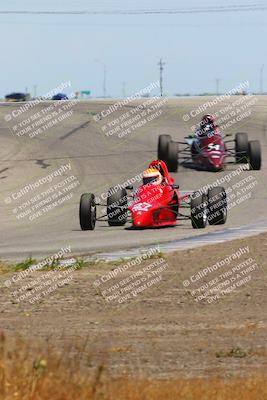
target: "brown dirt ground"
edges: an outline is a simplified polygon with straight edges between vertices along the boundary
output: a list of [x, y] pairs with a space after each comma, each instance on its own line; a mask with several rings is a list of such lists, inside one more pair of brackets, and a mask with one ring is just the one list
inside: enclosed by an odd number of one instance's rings
[[[107, 302], [92, 283], [114, 269], [119, 265], [103, 263], [93, 264], [74, 272], [72, 280], [34, 304], [30, 304], [29, 300], [17, 301], [11, 292], [28, 283], [32, 286], [23, 292], [31, 294], [34, 286], [32, 281], [45, 272], [36, 272], [25, 278], [20, 282], [7, 287], [3, 283], [15, 273], [7, 273], [0, 275], [0, 328], [10, 339], [19, 335], [32, 345], [38, 342], [51, 344], [55, 351], [60, 351], [70, 344], [83, 345], [86, 358], [86, 367], [93, 368], [103, 363], [112, 375], [130, 374], [139, 377], [149, 377], [168, 378], [177, 376], [192, 377], [220, 376], [224, 377], [243, 376], [260, 371], [267, 366], [267, 318], [266, 314], [267, 298], [266, 290], [267, 244], [267, 234], [262, 234], [255, 237], [163, 255], [167, 266], [162, 272], [160, 281], [120, 306], [116, 301]], [[209, 304], [207, 300], [195, 301], [190, 290], [199, 287], [198, 283], [183, 287], [183, 281], [204, 268], [213, 264], [249, 245], [249, 253], [205, 277], [200, 283], [207, 282], [251, 257], [256, 261], [258, 268], [245, 276], [251, 276], [250, 281]], [[160, 259], [160, 255], [156, 258], [143, 261], [141, 265], [132, 267], [113, 280], [111, 284], [117, 283], [144, 267]]]

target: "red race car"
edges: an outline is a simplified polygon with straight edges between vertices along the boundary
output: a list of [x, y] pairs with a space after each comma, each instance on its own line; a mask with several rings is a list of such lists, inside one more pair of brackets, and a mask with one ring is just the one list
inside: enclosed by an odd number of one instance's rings
[[[179, 164], [185, 167], [199, 169], [203, 169], [211, 171], [218, 171], [224, 169], [227, 164], [232, 164], [249, 163], [251, 170], [260, 170], [261, 166], [261, 148], [259, 140], [248, 141], [248, 137], [246, 133], [237, 133], [234, 139], [225, 140], [228, 135], [222, 136], [217, 129], [213, 134], [201, 137], [192, 137], [194, 136], [185, 137], [185, 142], [179, 142], [173, 141], [171, 135], [160, 135], [158, 139], [158, 157], [166, 162], [168, 167], [171, 172], [177, 172]], [[233, 145], [228, 147], [229, 142]], [[178, 148], [182, 145], [182, 149]]]
[[[107, 221], [110, 226], [124, 226], [127, 222], [131, 222], [133, 228], [156, 228], [176, 225], [179, 220], [191, 220], [192, 226], [196, 229], [205, 228], [207, 224], [213, 225], [224, 224], [227, 218], [227, 198], [226, 193], [223, 187], [216, 187], [210, 188], [205, 194], [201, 191], [193, 192], [180, 192], [179, 186], [174, 183], [174, 179], [170, 175], [168, 169], [164, 161], [158, 160], [154, 160], [143, 174], [143, 183], [135, 190], [130, 186], [118, 188], [110, 188], [108, 192], [106, 204], [97, 203], [95, 195], [91, 193], [86, 193], [81, 196], [79, 216], [80, 218], [80, 225], [82, 230], [95, 230], [96, 221]], [[98, 217], [97, 212], [97, 206], [106, 207], [106, 212]], [[191, 211], [186, 213], [187, 210]]]

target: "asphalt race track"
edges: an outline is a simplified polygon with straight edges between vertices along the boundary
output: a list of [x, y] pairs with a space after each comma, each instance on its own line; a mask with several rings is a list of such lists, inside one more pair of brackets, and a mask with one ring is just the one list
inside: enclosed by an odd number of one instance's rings
[[[0, 203], [1, 238], [0, 259], [23, 259], [30, 255], [41, 257], [53, 254], [70, 245], [72, 255], [85, 254], [135, 247], [185, 238], [222, 229], [222, 226], [208, 227], [205, 231], [192, 229], [190, 221], [183, 221], [180, 226], [173, 228], [146, 230], [131, 230], [128, 225], [124, 227], [108, 227], [107, 222], [98, 222], [95, 231], [81, 232], [78, 217], [80, 195], [85, 192], [92, 192], [103, 198], [109, 187], [125, 182], [141, 173], [156, 156], [158, 134], [170, 134], [176, 139], [182, 140], [184, 136], [191, 133], [190, 127], [196, 123], [203, 112], [185, 123], [183, 116], [213, 98], [194, 97], [164, 99], [164, 104], [159, 107], [160, 112], [153, 118], [121, 138], [111, 130], [117, 127], [116, 118], [121, 118], [120, 123], [128, 118], [126, 112], [135, 115], [136, 106], [144, 103], [148, 98], [130, 103], [107, 117], [97, 121], [95, 116], [115, 103], [115, 100], [84, 101], [73, 105], [67, 102], [68, 106], [62, 111], [62, 103], [43, 102], [15, 117], [11, 114], [26, 103], [1, 103], [0, 108], [1, 127], [0, 166], [1, 194]], [[236, 227], [267, 219], [266, 187], [267, 177], [266, 163], [267, 159], [266, 148], [267, 98], [263, 96], [254, 99], [247, 115], [229, 127], [225, 133], [247, 132], [250, 139], [257, 139], [261, 140], [263, 160], [261, 171], [245, 171], [231, 181], [231, 185], [247, 177], [249, 182], [256, 182], [251, 193], [251, 197], [231, 209], [225, 228]], [[181, 190], [195, 190], [224, 176], [234, 170], [237, 166], [229, 166], [226, 171], [215, 173], [182, 168], [174, 176]], [[49, 188], [66, 179], [61, 189], [76, 181], [73, 190], [66, 191], [67, 198], [52, 209], [47, 209], [38, 215], [38, 203], [50, 196], [57, 196]], [[41, 132], [37, 133], [38, 123], [33, 130], [32, 123], [53, 112], [47, 108], [52, 105], [57, 113], [60, 108], [63, 118]], [[230, 99], [222, 101], [215, 107], [207, 110], [212, 113], [224, 109], [239, 98], [244, 100], [245, 96], [234, 96]], [[70, 168], [49, 182], [39, 183], [40, 179], [49, 176], [66, 165]], [[27, 193], [23, 190], [29, 184], [34, 185], [38, 180], [39, 186], [31, 186]], [[31, 215], [25, 213], [31, 207]], [[29, 132], [36, 136], [29, 138]], [[31, 130], [25, 132], [30, 125]]]

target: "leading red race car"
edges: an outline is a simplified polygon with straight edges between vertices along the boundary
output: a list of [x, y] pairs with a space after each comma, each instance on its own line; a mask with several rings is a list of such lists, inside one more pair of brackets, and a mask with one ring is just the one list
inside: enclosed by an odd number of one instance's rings
[[[261, 166], [261, 148], [259, 140], [248, 141], [248, 137], [246, 133], [242, 132], [236, 134], [234, 139], [225, 140], [225, 138], [232, 135], [228, 134], [224, 136], [221, 135], [218, 129], [210, 136], [197, 137], [191, 136], [185, 137], [185, 141], [181, 142], [173, 141], [171, 135], [160, 135], [158, 139], [158, 157], [166, 162], [168, 167], [171, 172], [177, 172], [179, 164], [183, 166], [198, 169], [203, 169], [211, 171], [218, 171], [224, 169], [227, 164], [232, 164], [249, 163], [251, 170], [260, 170]], [[179, 149], [182, 144], [183, 148]]]
[[[139, 186], [135, 191], [132, 186], [116, 188], [110, 188], [108, 192], [106, 204], [97, 203], [95, 195], [91, 193], [86, 193], [81, 196], [79, 216], [80, 218], [80, 225], [82, 230], [95, 230], [96, 221], [107, 221], [110, 226], [124, 226], [127, 222], [131, 222], [133, 228], [156, 228], [176, 225], [179, 220], [191, 220], [192, 226], [196, 229], [205, 228], [207, 224], [213, 225], [224, 224], [227, 218], [227, 198], [226, 193], [223, 187], [212, 187], [206, 192], [199, 191], [195, 192], [181, 192], [170, 175], [167, 167], [164, 161], [160, 160], [154, 160], [149, 164], [149, 169], [145, 171], [147, 173], [146, 178], [143, 177], [143, 184]], [[97, 206], [101, 206], [106, 208], [104, 215], [97, 216]], [[159, 182], [148, 177], [154, 174], [160, 178]], [[186, 214], [186, 209], [191, 211]]]

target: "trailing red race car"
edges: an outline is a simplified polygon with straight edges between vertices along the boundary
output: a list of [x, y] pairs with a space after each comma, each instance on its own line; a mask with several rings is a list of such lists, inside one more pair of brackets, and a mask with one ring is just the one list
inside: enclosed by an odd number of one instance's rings
[[[225, 140], [225, 138], [233, 135], [229, 135], [222, 136], [217, 129], [212, 136], [195, 137], [191, 136], [185, 137], [185, 142], [179, 142], [173, 141], [171, 135], [160, 135], [158, 139], [158, 158], [164, 160], [170, 172], [177, 172], [179, 164], [185, 167], [189, 167], [197, 169], [205, 169], [211, 171], [216, 171], [224, 169], [227, 164], [232, 164], [249, 163], [251, 170], [260, 170], [261, 166], [261, 148], [259, 140], [248, 141], [248, 137], [246, 133], [237, 133], [234, 139]], [[179, 148], [180, 145], [184, 145], [182, 149]], [[228, 147], [229, 142], [233, 145]]]
[[[107, 199], [107, 204], [101, 204], [96, 202], [95, 194], [90, 193], [86, 193], [81, 196], [80, 203], [80, 225], [82, 230], [95, 230], [96, 221], [107, 221], [110, 226], [124, 226], [127, 222], [131, 222], [133, 228], [155, 228], [177, 225], [178, 220], [191, 220], [192, 226], [196, 229], [205, 228], [207, 224], [213, 225], [224, 224], [227, 218], [227, 198], [226, 193], [223, 187], [213, 187], [203, 194], [201, 191], [193, 192], [181, 192], [178, 185], [174, 184], [174, 180], [170, 175], [167, 167], [164, 161], [158, 160], [154, 160], [143, 174], [143, 184], [139, 186], [135, 191], [132, 186], [114, 190], [114, 188], [109, 188]], [[106, 207], [106, 213], [98, 217], [97, 212], [97, 206]], [[186, 214], [186, 210], [191, 212]]]

